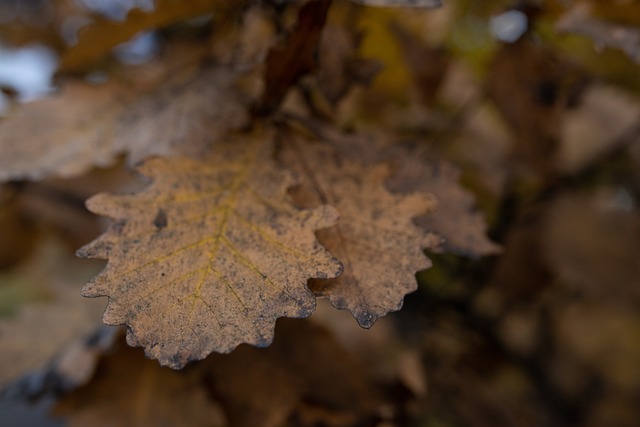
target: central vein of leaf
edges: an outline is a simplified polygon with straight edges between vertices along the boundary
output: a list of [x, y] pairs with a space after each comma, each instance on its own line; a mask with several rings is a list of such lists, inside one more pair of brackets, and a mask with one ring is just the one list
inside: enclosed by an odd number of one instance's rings
[[[209, 251], [209, 263], [207, 269], [207, 273], [213, 273], [212, 264], [218, 255], [221, 246], [224, 240], [224, 236], [229, 218], [234, 209], [240, 192], [246, 182], [249, 173], [251, 169], [251, 165], [255, 163], [260, 143], [254, 141], [251, 146], [248, 154], [242, 162], [237, 174], [228, 189], [230, 195], [224, 202], [221, 210], [222, 216], [217, 228], [213, 241], [213, 245]], [[205, 273], [202, 280], [198, 283], [194, 294], [199, 298], [201, 289], [205, 281], [204, 278], [207, 274]], [[229, 290], [233, 293], [240, 299], [230, 284], [226, 283]]]

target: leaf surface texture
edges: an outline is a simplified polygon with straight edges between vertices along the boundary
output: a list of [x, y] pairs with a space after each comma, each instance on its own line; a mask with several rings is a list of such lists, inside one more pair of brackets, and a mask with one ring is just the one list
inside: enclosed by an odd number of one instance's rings
[[315, 298], [306, 286], [307, 279], [335, 277], [343, 267], [316, 240], [314, 230], [332, 225], [338, 216], [335, 210], [326, 206], [311, 210], [299, 210], [288, 203], [286, 189], [292, 184], [288, 175], [278, 170], [271, 159], [272, 148], [267, 136], [259, 134], [213, 145], [214, 156], [200, 160], [180, 159], [151, 159], [142, 166], [141, 172], [155, 180], [151, 186], [139, 194], [120, 196], [101, 194], [89, 200], [88, 207], [95, 212], [115, 219], [113, 226], [101, 237], [79, 251], [82, 256], [110, 258], [106, 269], [83, 289], [84, 296], [109, 296], [109, 304], [104, 316], [105, 323], [129, 325], [128, 342], [145, 348], [148, 355], [173, 368], [180, 368], [189, 361], [203, 358], [213, 351], [228, 352], [241, 343], [265, 346], [271, 343], [275, 319], [279, 317], [307, 317], [315, 307]]

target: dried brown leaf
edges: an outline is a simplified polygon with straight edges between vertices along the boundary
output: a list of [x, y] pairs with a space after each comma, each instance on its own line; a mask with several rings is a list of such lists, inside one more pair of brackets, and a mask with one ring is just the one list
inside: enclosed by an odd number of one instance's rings
[[57, 395], [70, 392], [89, 383], [95, 373], [100, 357], [111, 350], [116, 339], [124, 337], [124, 329], [102, 325], [98, 323], [90, 323], [95, 328], [89, 333], [76, 333], [76, 338], [68, 342], [58, 343], [61, 347], [56, 350], [55, 356], [50, 359], [44, 368], [31, 369], [24, 375], [13, 381], [5, 388], [0, 391], [0, 395], [29, 400], [35, 400], [46, 396]]
[[416, 271], [430, 267], [429, 261], [421, 251], [425, 248], [434, 248], [441, 239], [424, 231], [414, 225], [411, 219], [435, 208], [434, 199], [422, 194], [414, 194], [399, 196], [389, 193], [383, 185], [389, 170], [383, 165], [368, 167], [341, 156], [327, 145], [310, 142], [289, 134], [285, 140], [288, 148], [283, 155], [285, 163], [300, 174], [303, 184], [294, 194], [298, 202], [308, 207], [327, 202], [340, 211], [340, 222], [335, 226], [317, 233], [319, 240], [345, 264], [345, 271], [339, 278], [327, 280], [311, 280], [310, 285], [316, 295], [327, 297], [335, 307], [350, 310], [361, 326], [369, 328], [380, 317], [401, 308], [404, 296], [417, 288], [415, 277]]
[[314, 230], [333, 225], [338, 216], [335, 210], [327, 206], [302, 211], [290, 206], [285, 191], [291, 184], [288, 175], [278, 170], [271, 157], [270, 135], [259, 133], [216, 144], [214, 154], [199, 161], [182, 158], [150, 160], [140, 170], [155, 182], [143, 192], [129, 196], [98, 195], [88, 201], [91, 211], [114, 218], [116, 222], [103, 236], [79, 251], [82, 256], [109, 258], [108, 267], [82, 290], [85, 296], [109, 296], [109, 303], [103, 319], [108, 324], [128, 324], [128, 343], [145, 347], [148, 355], [173, 368], [180, 368], [190, 361], [204, 358], [213, 351], [228, 352], [242, 342], [266, 347], [272, 340], [274, 323], [278, 317], [306, 317], [315, 308], [315, 298], [306, 286], [307, 279], [315, 277], [334, 277], [340, 273], [341, 265], [315, 240]]
[[399, 143], [382, 134], [366, 133], [345, 133], [333, 127], [310, 121], [306, 123], [319, 137], [333, 146], [345, 157], [356, 160], [366, 166], [371, 166], [385, 161], [393, 164], [393, 173], [385, 182], [386, 187], [395, 193], [402, 194], [420, 193], [435, 195], [438, 207], [428, 214], [417, 217], [414, 221], [417, 225], [444, 238], [444, 242], [437, 249], [472, 257], [484, 256], [498, 253], [500, 249], [498, 245], [490, 241], [486, 235], [487, 227], [484, 215], [476, 209], [474, 195], [459, 184], [460, 172], [456, 166], [448, 162], [431, 160], [425, 149]]
[[[207, 382], [216, 396], [224, 403], [231, 426], [275, 427], [285, 425], [325, 425], [352, 426], [356, 421], [372, 417], [380, 404], [379, 391], [352, 355], [341, 346], [330, 332], [308, 321], [283, 319], [278, 322], [274, 344], [265, 350], [243, 346], [228, 355], [212, 355], [201, 367]], [[316, 423], [302, 424], [291, 423], [291, 419], [303, 418], [313, 408], [325, 411], [323, 420], [334, 419], [338, 416], [347, 422], [335, 424]]]
[[226, 131], [245, 123], [246, 114], [232, 88], [233, 74], [224, 68], [207, 67], [190, 74], [179, 76], [149, 92], [140, 87], [132, 88], [114, 81], [98, 86], [77, 82], [69, 84], [57, 95], [25, 105], [0, 124], [0, 180], [23, 179], [38, 179], [51, 175], [66, 177], [78, 175], [97, 165], [102, 166], [112, 163], [119, 154], [128, 153], [131, 162], [137, 162], [151, 155], [183, 154], [197, 156]]
[[91, 86], [85, 83], [76, 83], [67, 85], [63, 92], [42, 100], [31, 103], [17, 109], [5, 120], [0, 124], [0, 180], [23, 179], [37, 179], [54, 174], [64, 177], [80, 174], [94, 165], [103, 165], [112, 161], [115, 156], [114, 142], [109, 138], [111, 124], [121, 107], [120, 100], [129, 100], [125, 89], [112, 81], [100, 87]]
[[432, 193], [436, 198], [438, 206], [436, 211], [419, 217], [415, 220], [416, 224], [426, 230], [437, 234], [444, 238], [442, 249], [449, 252], [472, 257], [491, 255], [499, 253], [501, 248], [486, 237], [486, 221], [483, 214], [476, 210], [474, 196], [459, 184], [460, 170], [454, 165], [445, 161], [436, 162], [426, 160], [423, 155], [405, 150], [401, 150], [403, 156], [397, 156], [399, 164], [397, 174], [386, 183], [392, 191], [404, 194], [417, 191]]
[[211, 145], [231, 130], [239, 128], [247, 123], [248, 115], [238, 95], [232, 87], [236, 76], [234, 72], [224, 67], [207, 66], [186, 77], [175, 80], [144, 97], [126, 108], [117, 118], [115, 140], [120, 141], [121, 149], [129, 154], [130, 161], [135, 163], [151, 155], [186, 155], [190, 157], [199, 157], [208, 151]]
[[96, 374], [90, 383], [63, 397], [58, 401], [52, 411], [55, 416], [65, 420], [65, 425], [74, 426], [148, 426], [175, 426], [179, 425], [217, 427], [226, 425], [221, 409], [217, 403], [208, 398], [207, 393], [197, 377], [164, 369], [152, 361], [146, 359], [139, 350], [120, 345], [113, 353], [105, 356], [99, 361]]
[[96, 266], [88, 266], [71, 255], [60, 241], [49, 237], [40, 239], [40, 244], [31, 257], [14, 269], [0, 276], [0, 340], [1, 344], [0, 359], [0, 388], [30, 371], [41, 369], [62, 348], [72, 342], [76, 337], [87, 333], [99, 324], [101, 304], [84, 300], [78, 294], [81, 283], [94, 273]]

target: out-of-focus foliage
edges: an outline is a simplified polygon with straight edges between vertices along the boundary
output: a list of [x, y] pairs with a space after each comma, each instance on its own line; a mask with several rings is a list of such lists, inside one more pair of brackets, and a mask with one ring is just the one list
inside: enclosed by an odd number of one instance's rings
[[[640, 172], [640, 35], [640, 9], [636, 2], [621, 0], [444, 1], [441, 8], [366, 7], [415, 2], [321, 0], [238, 2], [0, 0], [0, 39], [6, 49], [43, 44], [60, 59], [52, 97], [22, 105], [18, 85], [0, 75], [6, 109], [0, 125], [0, 297], [1, 404], [38, 395], [55, 400], [51, 414], [73, 424], [152, 424], [302, 426], [636, 426], [640, 415], [640, 291]], [[116, 252], [122, 275], [133, 274], [126, 266], [181, 241], [180, 229], [201, 211], [139, 208], [153, 189], [207, 192], [210, 178], [177, 181], [159, 171], [204, 163], [208, 171], [218, 163], [206, 154], [232, 133], [241, 136], [223, 153], [249, 153], [248, 128], [273, 130], [273, 152], [263, 154], [241, 173], [286, 176], [277, 204], [250, 216], [243, 232], [224, 226], [194, 228], [196, 236], [237, 239], [249, 260], [263, 259], [249, 231], [269, 225], [276, 236], [288, 235], [277, 210], [331, 204], [343, 215], [334, 228], [318, 231], [315, 236], [345, 267], [340, 279], [319, 279], [324, 271], [314, 271], [297, 282], [320, 305], [309, 320], [278, 319], [273, 345], [265, 350], [244, 345], [227, 355], [213, 355], [178, 372], [169, 371], [124, 345], [120, 334], [94, 330], [95, 307], [77, 296], [94, 267], [71, 257], [71, 251], [95, 238], [109, 223], [84, 211], [83, 200], [100, 191], [133, 194], [112, 196], [98, 210], [119, 218], [100, 241], [97, 256]], [[180, 315], [189, 320], [165, 341], [138, 338], [154, 327], [130, 320], [137, 315], [159, 316], [145, 309], [146, 300], [111, 299], [108, 320], [129, 325], [129, 343], [145, 345], [152, 355], [188, 336], [198, 349], [209, 349], [208, 327], [196, 311], [167, 309], [161, 320], [172, 327]], [[224, 207], [235, 206], [241, 182], [231, 160], [227, 171], [222, 167]], [[335, 310], [320, 298], [353, 312], [362, 325], [382, 300], [373, 318], [404, 306], [364, 331], [349, 314]], [[155, 155], [165, 157], [146, 162], [156, 180], [128, 175], [128, 165]], [[128, 292], [127, 283], [113, 279], [99, 293]], [[250, 306], [232, 327], [261, 323], [248, 315], [257, 304]], [[192, 347], [168, 353], [185, 356], [174, 367], [194, 358]], [[168, 284], [167, 291], [186, 307], [192, 303]], [[186, 258], [176, 271], [205, 267]], [[244, 288], [225, 287], [234, 302]], [[20, 425], [22, 421], [0, 418], [0, 425]], [[143, 280], [139, 282], [162, 288], [166, 282]], [[209, 253], [201, 259], [228, 262]], [[246, 285], [242, 275], [226, 281]]]

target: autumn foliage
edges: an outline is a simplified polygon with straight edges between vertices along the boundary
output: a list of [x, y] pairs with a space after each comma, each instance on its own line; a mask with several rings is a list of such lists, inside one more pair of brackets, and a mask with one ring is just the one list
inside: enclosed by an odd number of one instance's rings
[[[54, 92], [25, 104], [11, 85], [2, 86], [8, 106], [0, 121], [0, 362], [0, 406], [18, 407], [27, 399], [52, 402], [42, 412], [75, 425], [356, 426], [633, 425], [640, 415], [633, 406], [639, 392], [638, 333], [640, 223], [638, 219], [640, 118], [638, 67], [640, 8], [621, 0], [608, 8], [599, 1], [483, 2], [423, 0], [175, 1], [97, 3], [56, 0], [37, 2], [47, 21], [34, 26], [17, 0], [0, 0], [0, 8], [16, 16], [0, 23], [0, 35], [15, 47], [41, 41], [58, 54]], [[61, 31], [73, 16], [85, 23], [71, 33]]]

